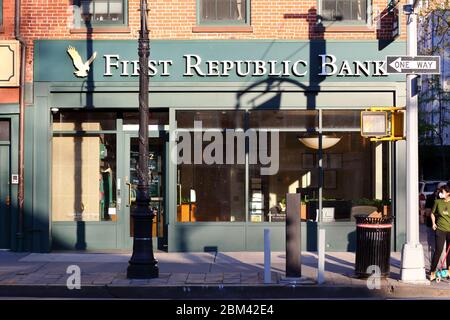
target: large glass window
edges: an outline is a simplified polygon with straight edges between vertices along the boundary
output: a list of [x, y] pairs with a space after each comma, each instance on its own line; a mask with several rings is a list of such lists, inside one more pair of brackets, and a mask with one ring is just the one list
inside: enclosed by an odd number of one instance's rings
[[[321, 115], [322, 128], [318, 126], [319, 113], [315, 111], [249, 111], [249, 124], [267, 128], [276, 127], [280, 128], [279, 141], [279, 170], [275, 175], [260, 175], [258, 165], [249, 165], [249, 222], [278, 222], [285, 221], [286, 205], [286, 194], [300, 192], [302, 196], [301, 206], [299, 214], [302, 220], [318, 221], [320, 216], [322, 222], [352, 221], [357, 214], [369, 214], [375, 211], [386, 213], [390, 210], [389, 177], [389, 143], [375, 143], [362, 137], [359, 132], [360, 118], [360, 110], [322, 110]], [[323, 210], [319, 215], [320, 202]], [[319, 129], [324, 130], [320, 136]]]
[[318, 112], [313, 110], [291, 110], [287, 111], [275, 110], [259, 110], [255, 111], [249, 111], [249, 128], [268, 128], [289, 129], [314, 130], [318, 128], [319, 123]]
[[[149, 112], [148, 124], [151, 125], [168, 125], [169, 123], [169, 113], [167, 109], [166, 110], [162, 109], [158, 109], [156, 110], [152, 108]], [[139, 112], [124, 112], [123, 115], [123, 123], [124, 125], [133, 124], [139, 124]]]
[[199, 19], [200, 23], [206, 23], [204, 24], [212, 23], [221, 24], [219, 23], [232, 24], [243, 24], [248, 23], [248, 12], [249, 4], [250, 0], [198, 0], [200, 5], [199, 12], [200, 16]]
[[115, 220], [116, 216], [116, 138], [113, 134], [67, 135], [60, 134], [53, 137], [52, 148], [52, 221], [100, 221]]
[[360, 130], [361, 123], [360, 116], [361, 110], [322, 110], [322, 127], [325, 129], [339, 129], [356, 130]]
[[106, 130], [114, 130], [116, 126], [115, 113], [99, 112], [67, 112], [63, 111], [53, 115], [52, 162], [52, 221], [115, 221], [117, 216], [116, 207], [116, 176], [117, 172], [116, 155], [116, 133], [106, 133]]
[[[260, 170], [262, 165], [249, 165], [249, 220], [252, 222], [281, 222], [286, 220], [286, 193], [297, 193], [299, 188], [317, 188], [318, 180], [318, 171], [315, 165], [316, 154], [315, 150], [310, 150], [299, 141], [299, 133], [295, 132], [279, 132], [279, 169], [277, 173], [273, 175], [262, 175]], [[304, 212], [302, 218], [307, 219]]]
[[249, 164], [249, 222], [280, 222], [286, 220], [286, 193], [297, 193], [299, 188], [317, 188], [318, 172], [314, 165], [315, 151], [308, 150], [299, 140], [302, 135], [306, 135], [312, 132], [316, 132], [319, 126], [319, 112], [314, 110], [254, 110], [249, 112], [248, 118], [250, 128], [262, 128], [279, 130], [278, 146], [269, 145], [270, 153], [278, 152], [278, 171], [274, 174], [269, 175], [261, 174], [261, 164]]
[[[235, 159], [237, 159], [238, 142], [232, 149], [228, 149], [225, 140], [218, 141], [225, 138], [225, 129], [242, 127], [244, 120], [244, 113], [232, 111], [228, 112], [214, 111], [179, 111], [176, 116], [179, 130], [178, 150], [184, 161], [178, 165], [177, 174], [177, 222], [200, 222], [204, 221], [229, 222], [245, 221], [245, 162], [235, 160], [230, 164], [226, 164], [226, 158], [229, 152], [234, 152]], [[208, 163], [207, 154], [215, 157], [214, 161]], [[214, 138], [205, 138], [208, 131]], [[218, 143], [215, 150], [210, 149], [214, 143]], [[202, 129], [198, 128], [201, 123]], [[193, 127], [197, 127], [194, 132]]]
[[126, 24], [126, 17], [127, 1], [121, 0], [81, 0], [76, 2], [75, 11], [75, 22], [79, 21], [82, 26], [90, 26], [115, 25]]
[[53, 114], [53, 131], [89, 131], [112, 130], [116, 130], [116, 119], [117, 115], [113, 112], [97, 112], [75, 111], [65, 111]]
[[[323, 151], [323, 220], [327, 222], [353, 220], [356, 214], [369, 214], [375, 211], [383, 211], [383, 205], [388, 203], [388, 165], [387, 156], [389, 143], [375, 143], [361, 136], [359, 132], [337, 132], [333, 135], [341, 140], [337, 144]], [[311, 202], [311, 207], [316, 210], [317, 204]]]
[[334, 21], [355, 22], [359, 22], [366, 23], [367, 19], [368, 2], [369, 0], [321, 0], [321, 16], [324, 21]]
[[[369, 214], [375, 211], [389, 210], [390, 203], [389, 178], [390, 174], [389, 157], [389, 142], [376, 143], [361, 137], [359, 129], [361, 110], [256, 110], [246, 111], [177, 111], [178, 128], [184, 128], [188, 134], [179, 138], [178, 143], [186, 138], [189, 142], [183, 153], [188, 152], [192, 162], [196, 152], [201, 154], [201, 163], [182, 163], [178, 165], [177, 181], [178, 185], [178, 222], [221, 221], [281, 222], [286, 220], [286, 194], [299, 192], [303, 195], [299, 214], [302, 220], [329, 222], [351, 221], [356, 214]], [[212, 129], [220, 135], [237, 128], [248, 134], [245, 138], [245, 158], [229, 164], [224, 163], [228, 152], [238, 153], [239, 143], [229, 147], [225, 139], [219, 142], [222, 163], [204, 163], [205, 152], [216, 139], [204, 139], [204, 134]], [[253, 149], [272, 157], [277, 163], [277, 171], [263, 173], [260, 158], [254, 163], [251, 153]], [[278, 132], [277, 140], [267, 139], [267, 145], [259, 143], [263, 132], [274, 132]], [[250, 131], [258, 138], [252, 141]], [[319, 213], [320, 203], [323, 209]]]

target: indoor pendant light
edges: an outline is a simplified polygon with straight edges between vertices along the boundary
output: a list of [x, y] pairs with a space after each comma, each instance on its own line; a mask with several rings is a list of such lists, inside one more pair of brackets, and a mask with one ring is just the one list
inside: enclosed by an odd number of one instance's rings
[[[319, 136], [316, 136], [312, 137], [300, 137], [297, 139], [301, 142], [307, 147], [318, 150], [319, 148]], [[322, 138], [322, 149], [327, 149], [332, 147], [336, 145], [341, 139], [341, 138], [333, 136], [323, 135]]]

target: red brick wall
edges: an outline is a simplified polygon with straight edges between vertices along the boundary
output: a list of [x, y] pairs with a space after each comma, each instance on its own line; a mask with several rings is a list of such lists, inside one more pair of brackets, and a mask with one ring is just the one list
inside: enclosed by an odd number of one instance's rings
[[[196, 0], [148, 0], [150, 11], [149, 21], [150, 37], [154, 39], [277, 39], [302, 40], [314, 38], [353, 40], [374, 40], [385, 35], [382, 31], [376, 29], [376, 20], [373, 28], [369, 30], [351, 30], [344, 28], [340, 28], [333, 30], [326, 29], [323, 34], [317, 34], [317, 30], [312, 29], [316, 19], [317, 0], [251, 0], [251, 32], [192, 32], [196, 24]], [[73, 17], [71, 6], [72, 0], [22, 0], [22, 21], [21, 32], [27, 40], [29, 48], [27, 54], [27, 80], [32, 81], [32, 75], [33, 39], [84, 39], [88, 36], [94, 39], [137, 39], [139, 27], [139, 0], [129, 0], [128, 10], [129, 20], [129, 28], [111, 33], [102, 32], [90, 35], [71, 32]], [[373, 19], [377, 18], [386, 7], [387, 0], [373, 0]], [[4, 12], [5, 20], [13, 22], [13, 6], [14, 0], [4, 0]], [[6, 22], [5, 33], [0, 34], [0, 39], [11, 35], [12, 29]], [[405, 22], [403, 17], [401, 24], [404, 39]], [[404, 4], [405, 0], [400, 0]]]
[[0, 40], [14, 39], [14, 19], [15, 11], [14, 0], [3, 0], [3, 23], [1, 27], [0, 25]]

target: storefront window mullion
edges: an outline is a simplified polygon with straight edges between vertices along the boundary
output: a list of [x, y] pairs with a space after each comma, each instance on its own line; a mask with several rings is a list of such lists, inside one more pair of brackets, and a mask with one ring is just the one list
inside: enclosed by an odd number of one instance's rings
[[[249, 170], [249, 148], [248, 141], [246, 141], [245, 144], [245, 221], [246, 223], [250, 222], [249, 215], [250, 214], [249, 207], [249, 175], [250, 177]], [[245, 131], [249, 129], [249, 114], [247, 109], [244, 114], [244, 129]]]

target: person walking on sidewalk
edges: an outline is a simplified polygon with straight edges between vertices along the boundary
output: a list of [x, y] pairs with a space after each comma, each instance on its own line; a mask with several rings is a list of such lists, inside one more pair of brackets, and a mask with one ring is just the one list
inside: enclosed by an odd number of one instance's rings
[[[430, 280], [434, 280], [437, 267], [444, 248], [444, 244], [446, 243], [446, 251], [450, 244], [450, 188], [447, 184], [439, 188], [439, 199], [436, 200], [431, 213], [432, 227], [436, 232], [435, 239], [435, 249], [431, 265], [430, 271]], [[447, 266], [450, 272], [450, 254], [446, 260]]]
[[427, 245], [428, 257], [430, 265], [433, 257], [433, 253], [435, 246], [435, 230], [433, 230], [433, 224], [431, 216], [431, 213], [435, 203], [436, 199], [439, 199], [439, 191], [440, 193], [439, 187], [442, 185], [439, 185], [433, 193], [428, 195], [426, 198], [425, 209], [425, 222], [427, 233]]

